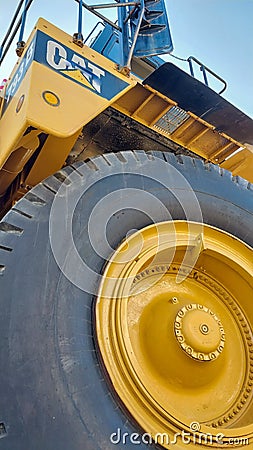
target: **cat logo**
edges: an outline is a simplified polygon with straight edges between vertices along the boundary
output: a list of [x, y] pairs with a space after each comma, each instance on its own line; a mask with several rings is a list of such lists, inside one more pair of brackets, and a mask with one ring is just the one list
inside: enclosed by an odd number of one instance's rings
[[64, 46], [59, 42], [54, 40], [49, 36], [38, 30], [34, 38], [27, 49], [23, 54], [17, 69], [9, 83], [6, 89], [2, 114], [5, 112], [12, 99], [15, 95], [25, 76], [33, 62], [34, 61], [46, 66], [96, 94], [108, 100], [110, 100], [120, 92], [122, 92], [128, 85], [127, 80], [124, 81], [108, 71], [103, 69], [81, 55], [75, 52], [70, 48]]
[[101, 93], [101, 86], [103, 77], [105, 77], [105, 71], [79, 55], [74, 53], [68, 57], [67, 49], [57, 42], [52, 40], [48, 40], [47, 45], [46, 61], [52, 68], [58, 71], [64, 75], [69, 77], [73, 79], [88, 88], [97, 92], [97, 93]]

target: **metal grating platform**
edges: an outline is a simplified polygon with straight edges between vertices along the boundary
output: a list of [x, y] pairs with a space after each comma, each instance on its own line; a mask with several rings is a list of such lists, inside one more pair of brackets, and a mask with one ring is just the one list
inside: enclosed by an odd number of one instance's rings
[[177, 106], [173, 106], [170, 110], [161, 117], [154, 125], [154, 127], [160, 131], [167, 132], [165, 133], [170, 134], [172, 133], [180, 126], [190, 117], [189, 114]]

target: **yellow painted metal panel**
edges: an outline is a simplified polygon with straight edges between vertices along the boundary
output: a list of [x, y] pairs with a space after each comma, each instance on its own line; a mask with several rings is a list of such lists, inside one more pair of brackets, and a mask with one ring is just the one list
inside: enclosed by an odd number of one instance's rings
[[[36, 62], [32, 64], [32, 77], [29, 94], [29, 102], [27, 112], [27, 121], [33, 126], [41, 129], [47, 133], [62, 138], [73, 135], [79, 129], [102, 111], [109, 105], [107, 100], [95, 94], [90, 90], [83, 88], [76, 83], [71, 82], [68, 78], [62, 77], [57, 73], [52, 71]], [[48, 104], [42, 95], [46, 92], [52, 92], [58, 97], [59, 101], [58, 106]]]
[[[8, 158], [12, 152], [20, 146], [23, 135], [28, 126], [27, 115], [27, 109], [31, 79], [31, 67], [27, 73], [21, 85], [18, 89], [4, 114], [1, 118], [0, 123], [0, 169]], [[24, 94], [24, 101], [22, 106], [18, 113], [16, 111], [18, 101]]]
[[235, 175], [238, 175], [244, 178], [250, 182], [253, 183], [253, 147], [251, 151], [251, 149], [246, 148], [238, 152], [226, 160], [220, 166], [230, 171]]
[[79, 130], [78, 132], [71, 136], [67, 138], [61, 138], [49, 135], [43, 147], [43, 151], [39, 154], [35, 161], [29, 174], [25, 181], [27, 186], [33, 186], [39, 183], [43, 179], [44, 179], [60, 170], [63, 164], [69, 153], [69, 151], [73, 146], [77, 139], [79, 134]]
[[[8, 82], [3, 103], [0, 124], [0, 169], [7, 163], [16, 149], [23, 148], [29, 150], [31, 155], [40, 145], [39, 135], [43, 133], [50, 136], [40, 151], [40, 157], [36, 164], [37, 174], [34, 166], [30, 179], [34, 182], [42, 180], [43, 174], [47, 176], [54, 170], [62, 166], [68, 154], [71, 150], [83, 126], [99, 114], [124, 93], [136, 85], [137, 81], [132, 77], [126, 77], [119, 73], [114, 63], [93, 50], [85, 46], [81, 48], [74, 44], [71, 37], [43, 19], [40, 19], [28, 41], [24, 52], [14, 69]], [[27, 136], [35, 127], [36, 131], [32, 142], [27, 143]], [[48, 154], [47, 171], [43, 162]], [[54, 157], [57, 148], [57, 163]], [[14, 174], [17, 168], [13, 167]]]

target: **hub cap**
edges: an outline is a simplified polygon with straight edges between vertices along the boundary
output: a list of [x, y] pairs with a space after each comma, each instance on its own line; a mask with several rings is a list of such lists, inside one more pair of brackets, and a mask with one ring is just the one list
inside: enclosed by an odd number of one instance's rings
[[190, 304], [183, 307], [177, 314], [174, 325], [176, 337], [181, 347], [186, 353], [190, 357], [200, 361], [210, 361], [216, 359], [221, 353], [224, 347], [225, 338], [224, 329], [218, 317], [208, 308], [200, 304]]
[[[107, 371], [116, 392], [125, 406], [144, 431], [165, 448], [170, 448], [174, 437], [178, 433], [177, 441], [172, 447], [176, 449], [210, 446], [217, 447], [217, 434], [223, 436], [222, 442], [227, 448], [242, 447], [247, 443], [249, 449], [253, 450], [253, 406], [252, 397], [253, 375], [253, 350], [252, 327], [253, 320], [252, 249], [229, 234], [205, 225], [182, 222], [165, 222], [147, 227], [129, 237], [117, 250], [107, 265], [100, 288], [96, 308], [96, 325], [98, 345]], [[190, 433], [190, 442], [184, 443], [182, 432]], [[158, 434], [165, 434], [167, 438], [157, 439]], [[201, 440], [201, 436], [211, 436]]]

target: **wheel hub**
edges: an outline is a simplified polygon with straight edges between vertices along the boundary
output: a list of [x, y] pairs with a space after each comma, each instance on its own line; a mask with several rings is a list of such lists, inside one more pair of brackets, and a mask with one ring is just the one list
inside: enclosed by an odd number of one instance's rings
[[[197, 250], [194, 243], [199, 242], [199, 224], [192, 224], [189, 234], [189, 222], [169, 222], [150, 226], [130, 236], [117, 250], [106, 267], [100, 288], [96, 308], [96, 325], [98, 345], [106, 368], [117, 394], [141, 428], [153, 436], [157, 433], [166, 433], [173, 439], [174, 432], [192, 432], [191, 423], [197, 421], [200, 425], [200, 432], [213, 435], [213, 444], [201, 443], [200, 447], [215, 445], [215, 435], [220, 431], [228, 443], [233, 439], [249, 438], [253, 448], [253, 428], [252, 424], [253, 410], [252, 392], [253, 382], [253, 346], [252, 329], [253, 319], [252, 308], [248, 299], [253, 298], [253, 288], [252, 249], [235, 238], [217, 229], [204, 225], [199, 258], [191, 268], [184, 264], [187, 246], [192, 242], [191, 255]], [[196, 450], [196, 442], [187, 444], [187, 449]], [[174, 446], [175, 450], [182, 450], [182, 443]], [[160, 442], [163, 447], [170, 448], [167, 444]]]
[[218, 317], [208, 308], [200, 304], [189, 304], [180, 309], [176, 317], [174, 325], [174, 329], [177, 340], [181, 347], [186, 353], [190, 357], [199, 361], [211, 361], [217, 358], [223, 350], [225, 341], [224, 329]]

